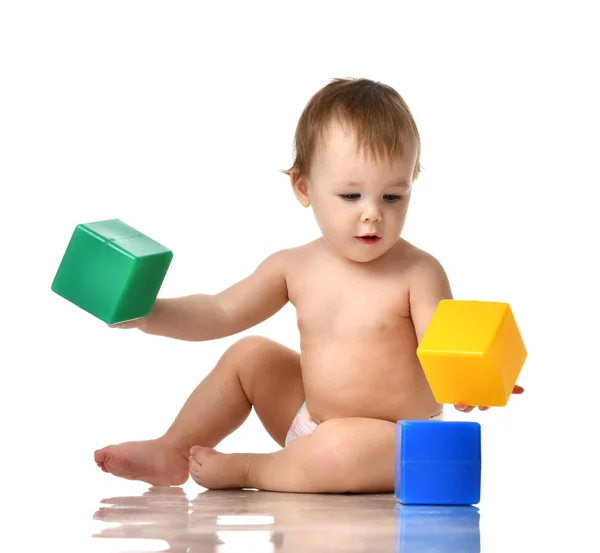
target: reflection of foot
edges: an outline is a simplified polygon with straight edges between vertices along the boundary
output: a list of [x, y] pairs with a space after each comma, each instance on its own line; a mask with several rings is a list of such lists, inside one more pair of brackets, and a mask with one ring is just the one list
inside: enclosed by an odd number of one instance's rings
[[195, 446], [190, 449], [189, 470], [192, 479], [199, 485], [209, 489], [236, 489], [248, 487], [249, 456], [242, 454], [223, 454], [218, 452], [211, 448], [199, 446]]
[[116, 476], [132, 480], [140, 480], [158, 486], [180, 485], [186, 482], [188, 478], [188, 460], [173, 446], [161, 439], [144, 441], [128, 442], [117, 445], [112, 445], [96, 451], [94, 455], [96, 463], [103, 471], [111, 473]]
[[105, 498], [100, 501], [101, 504], [106, 505], [133, 507], [147, 506], [151, 502], [161, 505], [165, 505], [188, 502], [186, 492], [180, 487], [154, 486], [150, 486], [143, 494], [134, 496], [118, 496]]

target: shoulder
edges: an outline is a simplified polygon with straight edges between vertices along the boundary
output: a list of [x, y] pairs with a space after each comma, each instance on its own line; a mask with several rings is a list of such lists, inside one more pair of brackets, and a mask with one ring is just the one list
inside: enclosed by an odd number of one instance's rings
[[319, 248], [318, 240], [306, 244], [279, 250], [271, 254], [263, 261], [261, 265], [280, 271], [284, 274], [288, 273], [296, 267], [306, 264], [308, 260], [314, 257], [314, 255]]
[[425, 288], [432, 288], [442, 295], [451, 295], [450, 286], [448, 276], [441, 262], [432, 254], [405, 241], [403, 245], [409, 286], [409, 290], [419, 291]]

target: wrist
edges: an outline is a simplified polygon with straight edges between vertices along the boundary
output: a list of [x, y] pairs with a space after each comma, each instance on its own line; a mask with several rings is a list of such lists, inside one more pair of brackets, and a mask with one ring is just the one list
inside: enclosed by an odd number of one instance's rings
[[145, 333], [149, 334], [153, 334], [155, 333], [153, 329], [156, 327], [156, 323], [157, 317], [160, 311], [161, 305], [161, 300], [157, 299], [154, 304], [151, 311], [147, 316], [140, 320], [139, 324], [138, 329]]

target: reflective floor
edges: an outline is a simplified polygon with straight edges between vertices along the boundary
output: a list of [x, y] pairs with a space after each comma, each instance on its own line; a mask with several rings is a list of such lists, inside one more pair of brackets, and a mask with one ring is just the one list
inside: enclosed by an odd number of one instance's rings
[[139, 496], [105, 498], [93, 518], [101, 523], [93, 537], [95, 551], [115, 552], [138, 551], [168, 551], [176, 553], [212, 552], [219, 553], [249, 551], [259, 553], [284, 552], [382, 552], [397, 551], [409, 553], [422, 552], [453, 552], [474, 553], [480, 551], [479, 510], [474, 507], [440, 507], [400, 506], [392, 495], [310, 495], [263, 492], [250, 490], [234, 491], [203, 491], [189, 498], [182, 488], [154, 488]]
[[14, 553], [38, 551], [57, 553], [146, 553], [162, 551], [176, 553], [292, 552], [315, 553], [339, 552], [470, 553], [529, 553], [533, 551], [598, 551], [598, 479], [590, 457], [569, 460], [566, 448], [558, 466], [549, 456], [521, 455], [512, 462], [508, 456], [490, 456], [484, 472], [481, 503], [474, 507], [400, 506], [392, 494], [370, 495], [319, 495], [264, 492], [252, 490], [232, 491], [207, 491], [190, 480], [181, 487], [165, 488], [120, 479], [104, 473], [91, 463], [84, 447], [77, 443], [71, 447], [35, 450], [24, 456], [12, 454], [2, 466], [5, 480], [0, 508], [0, 551]]

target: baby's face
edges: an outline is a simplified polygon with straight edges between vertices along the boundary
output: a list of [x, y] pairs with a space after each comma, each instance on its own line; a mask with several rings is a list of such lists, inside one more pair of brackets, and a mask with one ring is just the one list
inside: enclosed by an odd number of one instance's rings
[[[348, 134], [340, 124], [334, 123], [329, 128], [325, 136], [323, 146], [316, 154], [307, 187], [309, 199], [318, 225], [327, 243], [337, 254], [357, 262], [372, 261], [387, 252], [397, 242], [404, 225], [410, 198], [413, 171], [416, 161], [416, 148], [406, 147], [404, 157], [391, 160], [385, 159], [377, 160], [370, 153], [356, 150], [354, 133]], [[367, 238], [373, 234], [377, 238]]]

